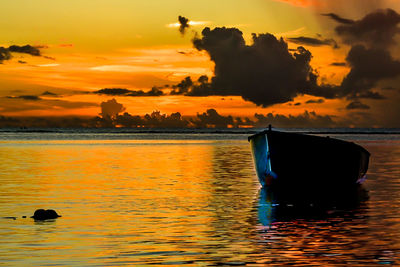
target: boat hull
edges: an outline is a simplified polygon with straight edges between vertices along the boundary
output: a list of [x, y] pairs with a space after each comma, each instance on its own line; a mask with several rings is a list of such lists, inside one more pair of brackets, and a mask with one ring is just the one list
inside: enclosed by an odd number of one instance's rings
[[370, 156], [369, 152], [362, 147], [354, 143], [327, 137], [323, 137], [308, 135], [268, 130], [249, 137], [251, 145], [256, 171], [260, 182], [263, 187], [282, 187], [295, 190], [299, 188], [318, 189], [329, 189], [352, 185], [356, 185], [362, 182], [367, 171]]

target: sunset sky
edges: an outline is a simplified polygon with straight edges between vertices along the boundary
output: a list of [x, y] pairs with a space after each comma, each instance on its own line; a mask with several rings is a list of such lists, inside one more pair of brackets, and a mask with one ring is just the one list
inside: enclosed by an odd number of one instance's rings
[[[145, 0], [2, 0], [0, 64], [0, 115], [9, 117], [22, 116], [97, 116], [101, 112], [100, 103], [114, 99], [133, 115], [142, 115], [157, 110], [169, 114], [176, 111], [189, 117], [213, 108], [220, 114], [253, 118], [255, 113], [297, 117], [309, 113], [317, 119], [321, 116], [330, 117], [337, 125], [357, 127], [400, 127], [400, 0]], [[187, 25], [179, 24], [178, 15], [190, 19]], [[189, 76], [193, 84], [187, 86], [180, 82]], [[197, 81], [201, 75], [206, 75], [209, 80]]]

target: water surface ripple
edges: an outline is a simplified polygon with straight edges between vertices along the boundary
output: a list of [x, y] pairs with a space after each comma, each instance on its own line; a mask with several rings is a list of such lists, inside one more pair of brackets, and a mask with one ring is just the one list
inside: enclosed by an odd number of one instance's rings
[[[293, 203], [279, 203], [267, 192], [260, 190], [253, 167], [249, 145], [244, 136], [212, 138], [211, 134], [204, 138], [163, 138], [161, 134], [155, 138], [136, 138], [134, 133], [127, 139], [96, 137], [83, 139], [65, 138], [18, 138], [18, 133], [10, 137], [0, 137], [0, 230], [0, 266], [96, 266], [147, 265], [223, 265], [280, 266], [285, 265], [308, 266], [355, 266], [400, 265], [400, 137], [361, 138], [349, 136], [369, 150], [372, 155], [368, 177], [360, 196], [346, 200], [343, 204], [324, 207], [300, 207]], [[29, 218], [37, 208], [53, 208], [64, 217], [52, 221], [37, 222]]]

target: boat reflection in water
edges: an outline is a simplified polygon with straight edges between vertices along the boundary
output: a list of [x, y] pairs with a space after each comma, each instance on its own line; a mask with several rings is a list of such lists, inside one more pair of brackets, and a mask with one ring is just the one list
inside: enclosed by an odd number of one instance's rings
[[354, 214], [354, 211], [359, 210], [366, 205], [366, 202], [369, 198], [368, 193], [361, 184], [342, 191], [339, 196], [332, 191], [321, 194], [309, 194], [309, 192], [303, 192], [299, 191], [296, 193], [292, 192], [288, 193], [283, 191], [272, 190], [265, 187], [260, 189], [259, 193], [258, 214], [259, 222], [264, 226], [269, 227], [275, 223], [292, 221], [297, 220], [321, 220], [330, 219], [339, 216], [343, 216], [344, 213], [348, 215]]

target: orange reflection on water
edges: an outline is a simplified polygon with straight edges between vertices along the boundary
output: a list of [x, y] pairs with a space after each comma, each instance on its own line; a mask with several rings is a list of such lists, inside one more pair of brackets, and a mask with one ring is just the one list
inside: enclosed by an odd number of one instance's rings
[[[53, 234], [41, 232], [40, 236], [52, 235], [52, 239], [45, 240], [39, 239], [39, 247], [28, 245], [34, 243], [32, 236], [27, 235], [28, 240], [21, 242], [41, 256], [52, 249], [71, 258], [104, 259], [113, 255], [121, 259], [127, 258], [147, 262], [158, 253], [169, 255], [168, 259], [183, 260], [179, 252], [190, 247], [195, 253], [204, 254], [203, 243], [207, 241], [207, 235], [215, 231], [214, 221], [219, 219], [215, 215], [215, 197], [221, 200], [219, 193], [214, 193], [216, 174], [225, 162], [212, 160], [223, 142], [213, 141], [153, 140], [84, 140], [72, 141], [66, 140], [36, 141], [2, 141], [0, 153], [1, 162], [0, 167], [7, 172], [2, 182], [1, 198], [2, 202], [7, 198], [7, 205], [1, 209], [4, 214], [13, 214], [19, 217], [32, 214], [36, 208], [52, 208], [58, 211], [63, 217], [49, 224], [56, 229]], [[44, 229], [43, 225], [33, 225], [29, 218], [22, 222], [25, 227]], [[57, 239], [64, 244], [63, 248], [56, 248]], [[226, 201], [231, 202], [234, 198]]]

